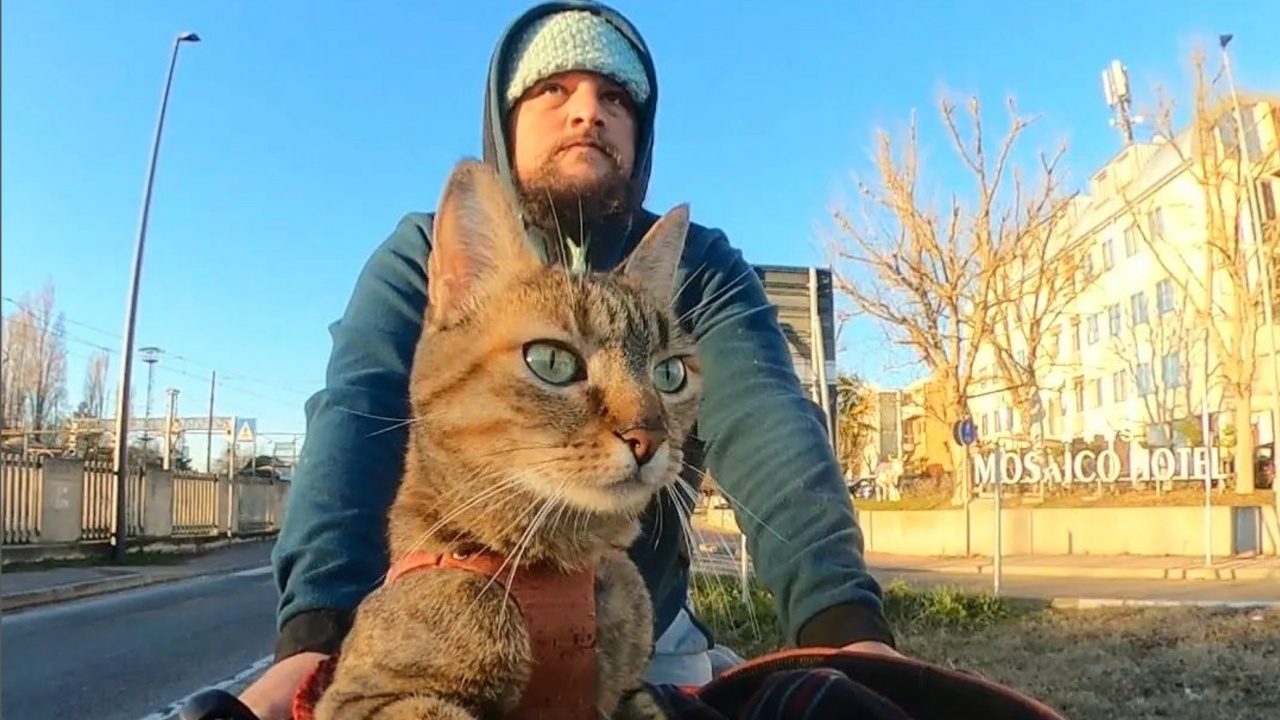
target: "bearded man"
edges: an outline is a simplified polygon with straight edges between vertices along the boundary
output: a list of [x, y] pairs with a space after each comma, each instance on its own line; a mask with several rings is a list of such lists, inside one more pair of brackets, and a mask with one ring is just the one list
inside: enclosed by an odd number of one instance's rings
[[[789, 641], [801, 646], [826, 646], [893, 654], [893, 635], [883, 615], [881, 588], [868, 572], [862, 556], [863, 540], [819, 410], [803, 393], [776, 315], [754, 270], [720, 230], [691, 223], [680, 271], [676, 309], [697, 341], [705, 394], [695, 439], [685, 456], [708, 470], [742, 509], [738, 515], [758, 576], [773, 593]], [[325, 387], [307, 402], [308, 432], [273, 559], [280, 593], [276, 662], [241, 698], [264, 720], [285, 720], [298, 683], [325, 657], [338, 651], [356, 607], [387, 572], [386, 515], [400, 479], [408, 432], [403, 427], [388, 431], [386, 418], [407, 418], [410, 365], [424, 324], [433, 213], [410, 213], [363, 267], [345, 314], [331, 328], [333, 343]], [[488, 71], [483, 120], [484, 157], [519, 197], [529, 239], [549, 263], [575, 263], [600, 272], [615, 268], [659, 217], [642, 207], [650, 178], [658, 88], [652, 58], [636, 28], [616, 11], [592, 1], [542, 3], [520, 15], [499, 40]], [[689, 606], [689, 565], [679, 508], [665, 495], [644, 514], [642, 535], [630, 551], [653, 597], [656, 648], [647, 680], [696, 687], [736, 657], [716, 646]], [[686, 481], [697, 488], [697, 473], [687, 473]]]

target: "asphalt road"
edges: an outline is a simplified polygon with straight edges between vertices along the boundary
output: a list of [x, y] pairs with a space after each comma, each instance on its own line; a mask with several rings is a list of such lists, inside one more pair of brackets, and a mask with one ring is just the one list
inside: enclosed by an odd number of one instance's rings
[[[0, 716], [17, 720], [159, 720], [167, 716], [177, 702], [197, 690], [228, 681], [254, 667], [262, 668], [272, 649], [276, 595], [269, 573], [245, 572], [209, 577], [5, 615], [0, 624], [0, 667]], [[1274, 581], [1180, 582], [1145, 580], [1086, 580], [1007, 576], [1002, 591], [1009, 596], [1112, 598], [1196, 601], [1255, 601], [1280, 599]], [[899, 579], [914, 583], [956, 586], [974, 590], [991, 589], [990, 575], [879, 571], [875, 575], [884, 583]], [[701, 557], [707, 568], [736, 573], [736, 562], [724, 553]]]
[[151, 720], [163, 716], [166, 708], [197, 690], [231, 677], [269, 655], [272, 650], [276, 593], [269, 573], [240, 574], [203, 578], [9, 614], [0, 619], [0, 667], [0, 716], [17, 720]]

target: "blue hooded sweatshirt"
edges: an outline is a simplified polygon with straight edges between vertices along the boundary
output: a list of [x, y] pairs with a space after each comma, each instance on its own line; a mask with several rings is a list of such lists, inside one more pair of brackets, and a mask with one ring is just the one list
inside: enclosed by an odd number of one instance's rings
[[[697, 341], [704, 378], [705, 399], [690, 460], [701, 459], [733, 503], [759, 578], [774, 596], [789, 641], [799, 646], [838, 646], [861, 640], [895, 641], [882, 613], [881, 588], [868, 573], [862, 557], [863, 539], [819, 410], [801, 388], [777, 316], [754, 270], [721, 231], [692, 224], [676, 285], [683, 288], [676, 307]], [[385, 518], [402, 474], [408, 432], [386, 420], [408, 417], [410, 363], [423, 326], [433, 213], [409, 213], [373, 253], [358, 278], [344, 315], [330, 327], [333, 344], [324, 388], [306, 402], [307, 434], [272, 560], [279, 589], [277, 660], [302, 651], [337, 652], [360, 600], [375, 589], [389, 566]], [[512, 174], [500, 101], [508, 52], [525, 27], [543, 15], [570, 9], [589, 9], [605, 18], [633, 43], [649, 75], [650, 97], [637, 111], [637, 149], [633, 181], [642, 199], [650, 177], [658, 83], [648, 48], [634, 27], [613, 9], [592, 2], [569, 0], [538, 5], [517, 19], [502, 35], [491, 60], [484, 104], [484, 159], [511, 182]], [[644, 513], [642, 536], [630, 551], [654, 599], [656, 639], [687, 601], [690, 560], [677, 507], [667, 493]], [[586, 249], [589, 266], [600, 271], [616, 266], [657, 219], [656, 214], [640, 211], [620, 238], [592, 238]]]

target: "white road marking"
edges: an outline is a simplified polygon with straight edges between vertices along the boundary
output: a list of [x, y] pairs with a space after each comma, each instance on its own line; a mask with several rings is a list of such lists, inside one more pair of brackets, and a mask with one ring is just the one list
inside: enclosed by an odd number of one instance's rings
[[146, 715], [138, 720], [167, 720], [176, 717], [182, 706], [198, 693], [211, 689], [227, 690], [252, 678], [270, 665], [274, 659], [274, 655], [267, 655], [227, 679], [199, 688], [183, 698], [175, 701], [159, 711]]
[[259, 567], [235, 572], [230, 574], [231, 577], [236, 577], [247, 578], [267, 575], [273, 572], [273, 568], [270, 564]]

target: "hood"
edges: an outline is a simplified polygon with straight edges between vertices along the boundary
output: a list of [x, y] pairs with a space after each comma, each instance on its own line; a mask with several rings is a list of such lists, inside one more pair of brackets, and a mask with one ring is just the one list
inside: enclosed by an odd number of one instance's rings
[[[500, 36], [490, 61], [484, 97], [483, 128], [483, 160], [496, 169], [505, 182], [514, 187], [514, 177], [510, 159], [507, 124], [501, 113], [501, 95], [506, 81], [505, 70], [509, 53], [516, 41], [530, 24], [545, 16], [568, 10], [586, 10], [594, 13], [607, 21], [632, 43], [643, 65], [650, 84], [648, 101], [637, 107], [637, 143], [634, 166], [631, 178], [640, 204], [644, 203], [651, 174], [654, 127], [658, 97], [658, 83], [650, 51], [637, 29], [617, 11], [603, 4], [589, 0], [554, 0], [536, 5], [515, 19]], [[592, 265], [609, 264], [620, 256], [621, 247], [610, 248], [611, 252], [602, 248], [592, 247]], [[601, 253], [612, 257], [600, 257]]]

